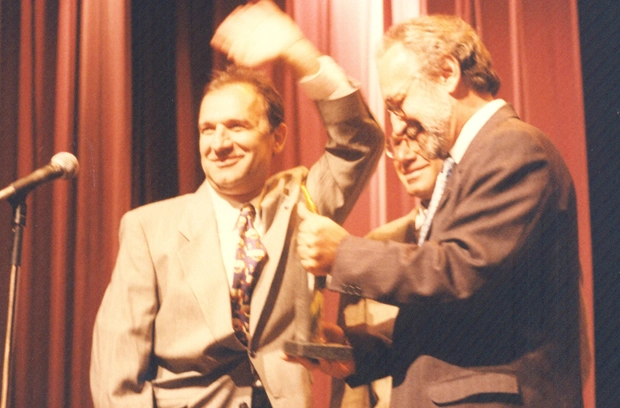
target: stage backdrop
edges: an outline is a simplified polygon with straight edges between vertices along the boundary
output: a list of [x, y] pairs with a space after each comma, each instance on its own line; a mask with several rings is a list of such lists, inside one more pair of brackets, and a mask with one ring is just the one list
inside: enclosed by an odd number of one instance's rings
[[[88, 378], [92, 326], [97, 309], [110, 276], [118, 246], [117, 231], [122, 213], [139, 205], [194, 190], [203, 179], [197, 153], [196, 115], [202, 89], [212, 68], [224, 66], [223, 56], [212, 53], [208, 44], [215, 26], [241, 1], [180, 0], [173, 2], [110, 0], [0, 0], [0, 161], [0, 188], [46, 164], [57, 151], [70, 151], [78, 157], [82, 169], [76, 181], [57, 181], [40, 187], [29, 195], [15, 326], [14, 364], [11, 375], [12, 405], [16, 407], [91, 407]], [[383, 124], [385, 116], [378, 88], [373, 58], [375, 45], [387, 25], [423, 13], [457, 13], [476, 27], [492, 54], [503, 83], [499, 96], [514, 104], [521, 117], [539, 127], [554, 140], [570, 167], [578, 192], [581, 260], [584, 271], [583, 290], [586, 301], [588, 350], [593, 351], [592, 316], [592, 276], [587, 174], [576, 0], [427, 0], [326, 0], [322, 1], [286, 0], [277, 3], [294, 17], [305, 32], [325, 53], [329, 53], [360, 83], [373, 111]], [[309, 165], [318, 157], [325, 135], [311, 102], [297, 88], [292, 78], [277, 65], [269, 67], [287, 103], [287, 121], [292, 132], [285, 150], [276, 163], [275, 171], [300, 164]], [[372, 228], [408, 212], [413, 203], [401, 187], [388, 160], [383, 160], [345, 225], [351, 232], [362, 236]], [[4, 201], [0, 206], [0, 288], [0, 333], [4, 339], [11, 244], [11, 206]], [[591, 361], [584, 361], [586, 407], [594, 408], [594, 374]], [[324, 376], [316, 375], [316, 407], [327, 407], [329, 382]], [[334, 318], [336, 295], [328, 297], [328, 317]]]

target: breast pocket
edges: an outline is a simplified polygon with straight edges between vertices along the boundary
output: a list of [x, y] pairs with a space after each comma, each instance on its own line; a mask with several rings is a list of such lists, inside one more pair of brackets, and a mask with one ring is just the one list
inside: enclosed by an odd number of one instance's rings
[[522, 398], [519, 389], [518, 381], [515, 375], [506, 373], [471, 373], [473, 374], [431, 383], [428, 388], [428, 395], [431, 400], [439, 406], [452, 406], [461, 404], [488, 403], [495, 403], [499, 407], [505, 406], [508, 407], [522, 404]]

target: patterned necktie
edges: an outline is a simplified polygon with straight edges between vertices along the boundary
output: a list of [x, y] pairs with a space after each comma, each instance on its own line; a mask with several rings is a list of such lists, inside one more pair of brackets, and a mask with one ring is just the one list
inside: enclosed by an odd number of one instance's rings
[[233, 283], [231, 290], [231, 299], [233, 326], [237, 337], [246, 347], [248, 343], [250, 308], [251, 295], [260, 270], [261, 262], [266, 257], [266, 252], [264, 247], [260, 240], [259, 234], [252, 224], [256, 213], [254, 207], [250, 204], [245, 204], [242, 209], [236, 225], [239, 235], [239, 240], [236, 252], [236, 257], [234, 267]]
[[434, 189], [424, 222], [421, 228], [418, 241], [418, 245], [422, 245], [425, 241], [431, 225], [433, 217], [443, 194], [448, 179], [451, 173], [455, 163], [454, 159], [452, 157], [448, 157], [444, 162], [440, 173], [437, 177], [436, 183]]

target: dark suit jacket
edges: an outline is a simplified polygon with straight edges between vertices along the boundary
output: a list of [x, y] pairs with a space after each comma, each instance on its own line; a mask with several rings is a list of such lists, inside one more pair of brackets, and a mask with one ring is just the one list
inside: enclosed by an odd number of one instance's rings
[[194, 193], [147, 205], [129, 212], [122, 219], [120, 233], [120, 249], [114, 270], [95, 322], [91, 368], [91, 386], [95, 407], [236, 407], [251, 394], [252, 366], [258, 374], [274, 407], [310, 407], [310, 377], [302, 366], [282, 360], [281, 353], [284, 342], [293, 338], [295, 330], [295, 289], [308, 288], [306, 272], [301, 268], [292, 239], [298, 222], [296, 204], [301, 200], [300, 185], [304, 180], [320, 212], [342, 222], [349, 213], [381, 155], [383, 142], [382, 133], [357, 92], [339, 100], [321, 101], [318, 105], [329, 134], [326, 152], [310, 170], [300, 167], [275, 175], [266, 183], [260, 207], [266, 231], [262, 239], [269, 256], [256, 283], [251, 302], [250, 341], [248, 350], [238, 341], [233, 331], [228, 281], [221, 254], [213, 203], [204, 184]]
[[505, 106], [494, 115], [478, 133], [453, 171], [433, 222], [428, 241], [421, 246], [391, 242], [378, 242], [350, 236], [341, 243], [332, 272], [331, 289], [350, 292], [400, 306], [391, 348], [377, 342], [370, 350], [357, 343], [358, 374], [348, 379], [351, 385], [361, 384], [388, 374], [393, 378], [392, 407], [476, 406], [483, 403], [496, 404], [479, 406], [578, 407], [582, 405], [579, 351], [579, 266], [575, 193], [570, 175], [556, 148], [540, 131], [518, 119], [511, 106]]

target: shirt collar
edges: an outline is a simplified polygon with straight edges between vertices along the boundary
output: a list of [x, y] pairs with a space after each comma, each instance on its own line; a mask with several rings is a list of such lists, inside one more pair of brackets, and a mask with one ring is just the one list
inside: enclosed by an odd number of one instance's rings
[[[213, 203], [214, 209], [219, 226], [224, 219], [226, 224], [226, 228], [234, 229], [242, 207], [244, 203], [234, 204], [221, 197], [212, 187], [208, 181], [206, 181], [208, 191]], [[260, 196], [258, 196], [249, 201], [255, 207], [257, 215], [256, 216], [257, 220], [260, 219], [260, 205], [259, 207]]]
[[450, 151], [450, 155], [455, 161], [458, 164], [462, 158], [471, 142], [480, 130], [499, 109], [507, 103], [502, 99], [495, 99], [484, 106], [473, 115], [464, 125], [454, 145]]

